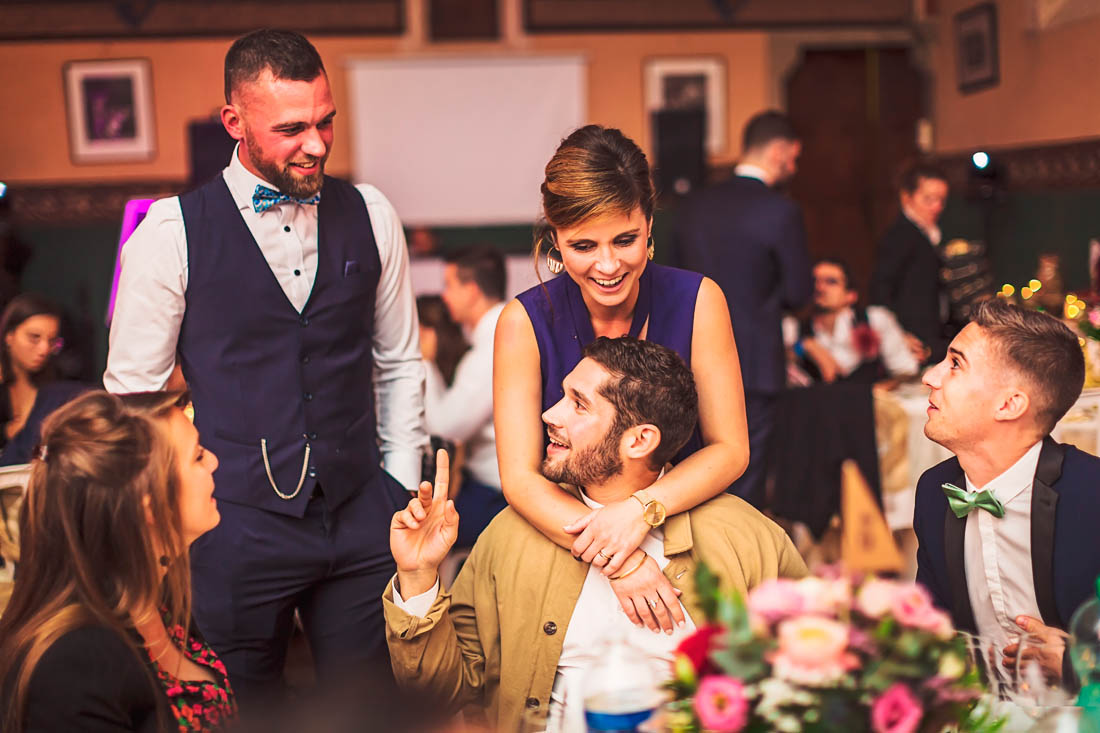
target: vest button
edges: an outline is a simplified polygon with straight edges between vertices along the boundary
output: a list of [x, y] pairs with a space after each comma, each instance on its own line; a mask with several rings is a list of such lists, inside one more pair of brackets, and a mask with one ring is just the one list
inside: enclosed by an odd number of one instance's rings
[[310, 362], [310, 356], [308, 355], [303, 355], [301, 358], [301, 363], [305, 364], [309, 364]]
[[526, 701], [526, 707], [530, 709], [535, 709], [539, 707], [539, 700], [533, 697], [529, 697]]
[[546, 635], [552, 635], [556, 634], [557, 630], [556, 623], [552, 621], [548, 621], [543, 625], [543, 630]]
[[301, 326], [305, 327], [309, 325], [309, 321], [308, 317], [305, 316], [301, 316], [299, 320]]
[[284, 232], [288, 232], [288, 234], [291, 230], [291, 229], [288, 225], [284, 225]]
[[308, 435], [309, 440], [316, 440], [317, 438], [317, 433], [311, 431]]
[[308, 392], [307, 392], [303, 394], [303, 399], [308, 402], [308, 401], [312, 401], [313, 397], [312, 393]]

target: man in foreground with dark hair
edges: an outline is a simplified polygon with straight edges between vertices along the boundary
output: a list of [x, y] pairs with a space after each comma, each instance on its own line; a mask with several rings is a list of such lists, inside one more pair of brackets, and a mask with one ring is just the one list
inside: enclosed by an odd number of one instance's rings
[[1100, 459], [1050, 438], [1051, 430], [1079, 396], [1084, 378], [1084, 360], [1077, 336], [1055, 318], [995, 300], [979, 304], [974, 319], [951, 341], [946, 358], [925, 374], [924, 383], [931, 389], [925, 435], [957, 455], [925, 472], [918, 483], [914, 524], [919, 543], [917, 580], [925, 585], [959, 630], [979, 634], [992, 648], [993, 661], [1013, 670], [1019, 649], [1018, 640], [1026, 631], [1042, 642], [1025, 646], [1023, 658], [1035, 655], [1048, 679], [1069, 680], [1069, 659], [1059, 630], [1065, 630], [1074, 611], [1095, 593], [1095, 583], [1100, 571]]
[[177, 361], [193, 395], [196, 424], [220, 460], [215, 494], [223, 522], [192, 547], [194, 617], [201, 632], [224, 661], [245, 713], [257, 696], [278, 697], [295, 612], [301, 617], [321, 685], [386, 662], [380, 596], [394, 569], [386, 543], [388, 519], [418, 481], [423, 444], [422, 370], [403, 230], [393, 208], [378, 190], [323, 175], [333, 140], [336, 111], [321, 58], [306, 38], [294, 32], [265, 30], [240, 37], [227, 52], [222, 123], [238, 144], [224, 172], [193, 192], [156, 202], [125, 246], [104, 384], [113, 392], [136, 392], [163, 389]]
[[[426, 481], [408, 507], [394, 515], [389, 538], [398, 573], [384, 598], [389, 644], [395, 673], [400, 685], [430, 693], [455, 709], [468, 703], [485, 708], [490, 724], [501, 730], [516, 730], [525, 710], [549, 710], [553, 716], [576, 716], [583, 693], [577, 688], [603, 639], [622, 634], [647, 653], [665, 674], [675, 646], [704, 619], [693, 584], [696, 564], [703, 560], [718, 576], [723, 587], [744, 593], [768, 578], [805, 576], [806, 566], [783, 530], [740, 499], [725, 494], [666, 521], [660, 510], [647, 505], [644, 517], [652, 529], [640, 547], [657, 561], [681, 598], [634, 598], [635, 605], [662, 608], [682, 601], [688, 622], [668, 635], [633, 626], [617, 600], [611, 585], [636, 568], [609, 579], [545, 537], [509, 507], [499, 514], [480, 537], [449, 593], [440, 589], [437, 570], [457, 536], [459, 518], [447, 496], [446, 454], [441, 452], [434, 491]], [[593, 508], [612, 501], [625, 500], [652, 483], [690, 435], [697, 421], [697, 397], [691, 371], [674, 352], [653, 342], [600, 337], [585, 348], [583, 360], [563, 380], [565, 397], [543, 415], [550, 441], [541, 471]]]
[[782, 313], [799, 309], [811, 296], [810, 264], [801, 212], [794, 202], [774, 188], [793, 177], [802, 145], [788, 117], [768, 110], [753, 117], [743, 131], [743, 155], [730, 180], [702, 190], [684, 202], [677, 211], [674, 233], [674, 265], [710, 276], [726, 295], [742, 370], [750, 445], [749, 466], [729, 490], [758, 507], [764, 503], [767, 444], [773, 428], [778, 397], [785, 385], [785, 354], [781, 324]]
[[926, 163], [910, 165], [899, 178], [899, 215], [879, 241], [869, 294], [869, 301], [887, 308], [895, 314], [908, 335], [911, 349], [921, 362], [935, 363], [943, 359], [949, 337], [944, 333], [947, 305], [940, 286], [942, 259], [938, 250], [942, 237], [938, 224], [949, 190], [945, 174], [936, 166]]

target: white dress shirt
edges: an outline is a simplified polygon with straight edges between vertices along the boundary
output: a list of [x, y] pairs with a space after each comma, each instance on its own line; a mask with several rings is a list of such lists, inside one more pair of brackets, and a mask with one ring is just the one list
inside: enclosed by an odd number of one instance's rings
[[[188, 281], [188, 256], [185, 227], [178, 196], [157, 201], [123, 247], [117, 301], [110, 330], [108, 360], [103, 382], [111, 393], [162, 390], [175, 366], [178, 336], [186, 305], [185, 295]], [[423, 422], [423, 369], [420, 357], [418, 325], [408, 270], [408, 258], [402, 226], [390, 202], [373, 185], [356, 185], [366, 204], [382, 265], [376, 294], [372, 351], [379, 437], [384, 466], [405, 488], [414, 489], [420, 481], [421, 454], [428, 441]], [[238, 157], [239, 145], [222, 174], [244, 221], [291, 304], [300, 312], [307, 302], [316, 276], [318, 244], [318, 206], [285, 203], [256, 214], [251, 201], [256, 184], [275, 188], [246, 169]]]
[[930, 225], [922, 224], [919, 220], [919, 218], [914, 215], [908, 207], [902, 206], [903, 213], [929, 240], [934, 245], [938, 245], [942, 239], [942, 230], [935, 224]]
[[1018, 615], [1026, 615], [1040, 619], [1033, 577], [1031, 550], [1031, 502], [1034, 478], [1042, 445], [1041, 441], [1028, 450], [1014, 465], [982, 487], [977, 487], [966, 477], [966, 491], [989, 489], [1005, 507], [1005, 515], [998, 519], [985, 510], [974, 509], [967, 515], [964, 547], [965, 569], [969, 597], [979, 634], [986, 646], [992, 643], [999, 669], [1002, 649], [1024, 633], [1013, 621]]
[[765, 170], [757, 166], [750, 164], [742, 163], [735, 166], [734, 171], [734, 175], [743, 177], [754, 178], [768, 185], [768, 175]]
[[453, 383], [448, 389], [435, 363], [427, 362], [425, 404], [428, 433], [462, 444], [466, 447], [465, 466], [476, 481], [499, 490], [501, 486], [496, 450], [493, 419], [492, 386], [494, 338], [497, 321], [504, 307], [504, 303], [498, 303], [484, 313], [468, 336], [471, 347], [458, 362]]
[[[881, 306], [869, 306], [866, 310], [868, 324], [879, 340], [879, 354], [889, 376], [913, 376], [919, 371], [919, 364], [906, 343], [903, 330], [891, 311]], [[832, 333], [815, 324], [813, 330], [813, 337], [835, 360], [843, 377], [851, 374], [862, 362], [862, 357], [853, 338], [853, 330], [855, 326], [855, 312], [849, 307], [837, 313]], [[791, 348], [800, 338], [800, 324], [794, 317], [787, 316], [782, 320], [785, 345]]]
[[[685, 617], [685, 626], [675, 628], [671, 635], [635, 626], [622, 609], [609, 580], [596, 565], [590, 567], [566, 631], [551, 698], [549, 731], [569, 733], [586, 731], [583, 716], [583, 683], [586, 670], [596, 659], [603, 640], [617, 636], [649, 656], [657, 679], [668, 678], [675, 649], [683, 639], [693, 633], [696, 626], [681, 602], [681, 609]], [[395, 605], [408, 614], [424, 618], [439, 593], [439, 580], [431, 590], [406, 600], [402, 599], [395, 586], [393, 594]], [[640, 546], [663, 570], [669, 562], [664, 553], [664, 533], [659, 527], [647, 533]], [[594, 509], [603, 507], [582, 493], [582, 498], [588, 507]]]

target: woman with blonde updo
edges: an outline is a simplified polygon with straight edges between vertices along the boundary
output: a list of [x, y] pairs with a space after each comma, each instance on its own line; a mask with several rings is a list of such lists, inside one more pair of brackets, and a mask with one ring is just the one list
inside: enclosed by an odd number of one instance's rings
[[235, 715], [235, 702], [223, 666], [190, 628], [191, 593], [188, 548], [195, 539], [218, 524], [220, 518], [213, 495], [217, 458], [199, 445], [198, 434], [182, 408], [189, 399], [182, 393], [153, 393], [121, 397], [93, 391], [62, 407], [46, 420], [20, 519], [21, 553], [11, 600], [0, 622], [0, 696], [5, 702], [0, 725], [5, 733], [66, 730], [127, 731], [213, 730]]
[[[715, 282], [698, 274], [652, 264], [655, 244], [651, 235], [655, 193], [645, 153], [619, 131], [589, 124], [568, 135], [547, 165], [541, 190], [545, 223], [535, 241], [535, 259], [545, 256], [549, 270], [563, 275], [525, 292], [505, 307], [496, 330], [494, 373], [494, 417], [503, 490], [510, 505], [549, 538], [608, 575], [623, 610], [636, 623], [669, 630], [684, 617], [676, 592], [655, 563], [638, 547], [651, 528], [644, 515], [656, 522], [658, 504], [670, 515], [683, 512], [719, 494], [741, 475], [748, 462], [748, 439], [739, 362], [725, 297]], [[699, 422], [696, 434], [677, 458], [676, 465], [642, 493], [593, 511], [541, 475], [540, 469], [548, 439], [540, 415], [563, 397], [562, 380], [580, 361], [582, 348], [599, 336], [618, 337], [628, 334], [673, 348], [692, 369], [699, 395]]]

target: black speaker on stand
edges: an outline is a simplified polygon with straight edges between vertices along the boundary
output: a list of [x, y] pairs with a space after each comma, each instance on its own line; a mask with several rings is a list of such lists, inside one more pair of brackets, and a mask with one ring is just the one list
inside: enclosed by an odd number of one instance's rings
[[700, 107], [658, 110], [652, 113], [652, 127], [654, 133], [656, 156], [655, 177], [659, 195], [663, 197], [683, 197], [702, 186], [706, 178], [706, 154], [705, 150], [706, 128], [705, 108]]

